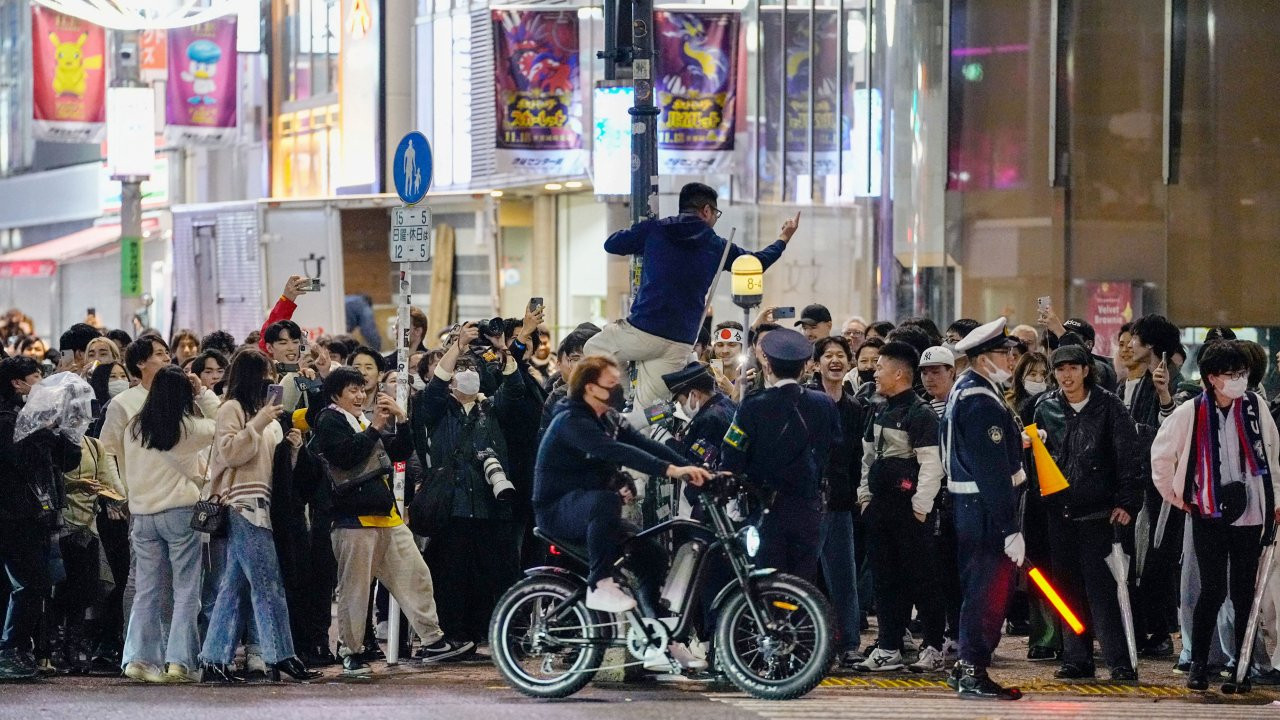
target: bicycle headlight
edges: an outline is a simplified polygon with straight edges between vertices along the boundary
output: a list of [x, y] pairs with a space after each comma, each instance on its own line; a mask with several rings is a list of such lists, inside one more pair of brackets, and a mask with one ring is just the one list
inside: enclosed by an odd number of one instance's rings
[[759, 531], [755, 526], [748, 525], [742, 529], [740, 535], [744, 550], [748, 556], [754, 558], [757, 554], [759, 550], [761, 542]]

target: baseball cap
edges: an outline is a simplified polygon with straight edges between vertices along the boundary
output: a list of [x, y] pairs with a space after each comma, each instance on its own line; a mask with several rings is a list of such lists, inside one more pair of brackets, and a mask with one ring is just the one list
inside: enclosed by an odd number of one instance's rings
[[1086, 340], [1092, 342], [1096, 340], [1096, 334], [1095, 330], [1091, 324], [1084, 320], [1079, 318], [1071, 318], [1063, 322], [1064, 329], [1077, 335]]
[[951, 350], [945, 347], [939, 346], [934, 346], [925, 350], [920, 359], [919, 366], [921, 368], [932, 366], [940, 366], [955, 367], [955, 357]]
[[832, 317], [828, 309], [824, 306], [820, 304], [810, 304], [804, 308], [799, 319], [793, 324], [796, 326], [804, 325], [805, 327], [824, 323], [828, 323], [832, 322]]

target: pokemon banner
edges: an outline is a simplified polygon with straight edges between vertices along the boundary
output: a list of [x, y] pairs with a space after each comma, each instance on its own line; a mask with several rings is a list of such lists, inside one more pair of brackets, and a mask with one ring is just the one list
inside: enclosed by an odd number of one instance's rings
[[40, 6], [32, 6], [33, 85], [35, 135], [42, 140], [58, 142], [87, 143], [101, 142], [105, 127], [105, 35], [102, 28], [83, 20], [56, 12]]
[[657, 72], [655, 84], [657, 104], [661, 112], [658, 123], [659, 169], [661, 174], [695, 174], [728, 172], [734, 146], [739, 18], [737, 12], [692, 12], [660, 10], [655, 13]]
[[[813, 18], [813, 57], [810, 56], [810, 21], [808, 12], [800, 11], [787, 15], [785, 28], [781, 8], [762, 8], [763, 41], [762, 46], [763, 104], [766, 121], [764, 145], [768, 153], [770, 169], [775, 172], [781, 136], [785, 134], [788, 173], [811, 175], [819, 177], [839, 174], [839, 151], [849, 149], [849, 133], [844, 130], [849, 126], [853, 103], [845, 102], [842, 116], [837, 64], [842, 61], [838, 11], [818, 8]], [[809, 170], [810, 112], [811, 103], [814, 167]], [[811, 73], [813, 94], [810, 98]]]
[[174, 144], [219, 144], [233, 141], [236, 133], [237, 119], [237, 89], [236, 16], [230, 15], [192, 26], [172, 29], [168, 33], [168, 75], [166, 109], [166, 140]]
[[570, 175], [584, 172], [586, 163], [584, 144], [584, 105], [579, 66], [579, 27], [577, 9], [556, 10], [494, 9], [491, 14], [494, 33], [497, 125], [496, 142], [498, 171], [548, 175]]

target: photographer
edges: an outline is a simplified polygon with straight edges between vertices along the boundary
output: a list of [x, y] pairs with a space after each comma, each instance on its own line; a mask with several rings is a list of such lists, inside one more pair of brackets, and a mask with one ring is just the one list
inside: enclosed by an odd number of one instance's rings
[[551, 421], [556, 405], [567, 396], [569, 384], [574, 368], [583, 358], [585, 344], [599, 330], [591, 326], [579, 326], [562, 340], [557, 350], [557, 362], [558, 374], [552, 378], [547, 397], [543, 405], [539, 431], [539, 439], [544, 434]]
[[473, 345], [481, 330], [468, 322], [459, 328], [452, 345], [446, 350], [413, 412], [413, 437], [424, 466], [429, 455], [431, 470], [423, 484], [448, 483], [453, 498], [448, 529], [433, 538], [427, 553], [435, 570], [441, 625], [452, 640], [482, 641], [487, 636], [489, 617], [500, 593], [517, 578], [518, 538], [515, 516], [516, 489], [507, 478], [506, 468], [510, 468], [506, 441], [498, 419], [524, 398], [523, 381], [514, 358], [506, 356], [502, 371], [502, 383], [491, 400], [482, 393], [480, 365], [488, 355], [502, 356], [501, 352]]
[[8, 576], [12, 588], [0, 643], [0, 680], [28, 679], [36, 675], [35, 659], [30, 651], [45, 597], [57, 578], [51, 576], [59, 562], [52, 541], [65, 500], [61, 474], [78, 466], [81, 454], [79, 445], [47, 429], [39, 431], [16, 443], [13, 439], [17, 416], [33, 386], [41, 380], [39, 362], [31, 358], [13, 357], [0, 361], [0, 565]]

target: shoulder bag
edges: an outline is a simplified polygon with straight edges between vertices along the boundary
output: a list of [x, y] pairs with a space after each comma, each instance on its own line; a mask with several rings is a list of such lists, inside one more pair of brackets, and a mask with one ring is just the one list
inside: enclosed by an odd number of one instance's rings
[[334, 493], [338, 495], [344, 495], [353, 491], [365, 482], [382, 479], [390, 474], [392, 466], [389, 456], [385, 450], [382, 440], [379, 438], [363, 462], [350, 469], [339, 468], [321, 453], [313, 453], [319, 463], [322, 472], [328, 480]]

